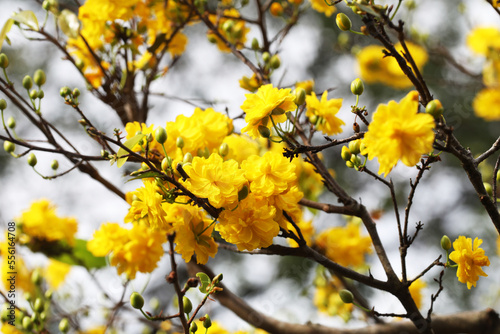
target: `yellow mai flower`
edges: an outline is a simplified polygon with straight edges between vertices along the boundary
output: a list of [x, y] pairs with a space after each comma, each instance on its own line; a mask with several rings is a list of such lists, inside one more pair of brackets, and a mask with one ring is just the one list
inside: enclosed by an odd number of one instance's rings
[[334, 1], [326, 0], [310, 0], [311, 6], [313, 9], [320, 13], [324, 13], [326, 17], [331, 17], [336, 11], [336, 7], [333, 5], [328, 5], [326, 2], [330, 3]]
[[103, 326], [94, 327], [90, 329], [83, 331], [79, 331], [78, 334], [105, 334], [106, 332], [107, 326]]
[[248, 133], [252, 138], [260, 138], [259, 126], [272, 129], [273, 125], [273, 120], [275, 124], [286, 122], [287, 119], [286, 112], [293, 111], [297, 108], [296, 104], [294, 103], [295, 97], [290, 88], [284, 89], [278, 89], [270, 84], [260, 86], [256, 94], [245, 94], [246, 99], [240, 108], [245, 112], [245, 119], [247, 126], [242, 129], [242, 133]]
[[295, 85], [296, 90], [300, 88], [304, 89], [306, 92], [306, 94], [311, 94], [312, 90], [313, 91], [315, 83], [314, 80], [304, 80], [306, 81], [296, 82]]
[[285, 212], [291, 217], [294, 222], [299, 222], [302, 218], [302, 210], [298, 202], [303, 198], [303, 194], [296, 185], [292, 185], [286, 192], [268, 197], [269, 203], [275, 207], [277, 211], [276, 212], [275, 220], [282, 228], [286, 230], [289, 222], [287, 218], [284, 216], [283, 212]]
[[479, 248], [482, 242], [482, 240], [476, 237], [473, 243], [471, 238], [467, 238], [464, 236], [459, 236], [453, 243], [454, 251], [450, 253], [449, 258], [451, 260], [458, 264], [457, 276], [459, 281], [467, 284], [468, 290], [472, 286], [476, 287], [476, 283], [480, 276], [488, 276], [482, 269], [481, 267], [490, 265], [490, 262], [483, 249]]
[[476, 53], [485, 56], [489, 56], [493, 50], [497, 50], [500, 49], [500, 30], [496, 27], [479, 27], [472, 30], [470, 34], [467, 36], [467, 40], [466, 42], [469, 48]]
[[70, 245], [74, 245], [75, 236], [78, 226], [75, 218], [62, 217], [56, 216], [56, 207], [51, 204], [47, 199], [42, 199], [32, 203], [31, 207], [26, 211], [24, 211], [19, 219], [22, 224], [22, 232], [33, 238], [41, 239], [49, 241], [57, 241], [61, 240], [66, 242]]
[[226, 207], [230, 206], [238, 201], [238, 192], [247, 181], [244, 176], [244, 170], [239, 169], [238, 163], [234, 160], [223, 161], [222, 157], [216, 153], [212, 153], [208, 159], [200, 157], [194, 157], [192, 161], [191, 165], [185, 165], [184, 170], [190, 177], [184, 182], [187, 189], [197, 196], [203, 198], [207, 198], [212, 205], [217, 208]]
[[[376, 83], [381, 83], [397, 89], [403, 89], [411, 87], [413, 85], [411, 82], [402, 71], [394, 57], [388, 56], [386, 57], [383, 52], [384, 48], [383, 46], [371, 45], [363, 48], [357, 55], [361, 77], [367, 84]], [[428, 55], [425, 49], [420, 46], [407, 41], [406, 44], [418, 68], [422, 69], [428, 59]], [[403, 49], [399, 43], [395, 45], [395, 49], [401, 53]]]
[[496, 88], [486, 88], [480, 91], [475, 97], [472, 104], [475, 114], [480, 117], [488, 121], [500, 121], [500, 86]]
[[175, 242], [176, 244], [175, 251], [180, 254], [185, 261], [189, 262], [195, 253], [197, 263], [203, 264], [207, 263], [209, 256], [213, 257], [217, 254], [218, 246], [212, 236], [214, 226], [212, 219], [207, 219], [205, 213], [199, 207], [187, 205], [171, 204], [172, 209], [169, 212], [177, 211], [178, 218], [174, 224], [174, 228], [176, 232]]
[[132, 205], [124, 219], [125, 222], [141, 222], [154, 229], [168, 230], [172, 226], [166, 222], [166, 213], [164, 207], [166, 205], [163, 200], [163, 197], [160, 193], [160, 189], [154, 181], [143, 180], [144, 186], [131, 193], [136, 197], [132, 200]]
[[316, 128], [324, 133], [324, 134], [331, 135], [337, 134], [342, 132], [341, 126], [346, 124], [336, 116], [342, 104], [343, 99], [335, 99], [327, 100], [328, 93], [325, 89], [320, 101], [313, 91], [310, 95], [306, 96], [306, 102], [307, 108], [306, 115], [310, 118], [314, 116], [316, 117]]
[[261, 157], [255, 155], [248, 158], [242, 163], [241, 167], [245, 172], [245, 176], [250, 182], [250, 191], [256, 195], [267, 196], [276, 195], [286, 191], [296, 179], [295, 169], [296, 169], [295, 165], [281, 154], [276, 152], [268, 151]]
[[422, 300], [423, 298], [422, 293], [422, 289], [423, 289], [427, 286], [425, 282], [421, 279], [418, 279], [412, 283], [409, 288], [409, 291], [418, 309], [419, 308], [420, 309], [422, 305]]
[[254, 73], [249, 79], [248, 77], [244, 76], [239, 81], [239, 83], [240, 87], [253, 93], [262, 85], [262, 83], [257, 77]]
[[[140, 132], [145, 135], [152, 134], [154, 138], [156, 128], [153, 123], [148, 127], [145, 123], [141, 123], [134, 121], [136, 122], [130, 122], [126, 124], [125, 129], [127, 133], [126, 139], [130, 139]], [[149, 143], [149, 149], [150, 151], [154, 149], [162, 155], [164, 154], [163, 150], [160, 144], [154, 139]], [[140, 152], [143, 148], [137, 143], [131, 150], [135, 152]]]
[[368, 236], [361, 236], [359, 224], [349, 223], [344, 227], [338, 227], [330, 228], [319, 233], [316, 239], [316, 245], [323, 251], [325, 255], [333, 261], [343, 266], [352, 266], [357, 267], [363, 265], [365, 262], [365, 255], [372, 252], [371, 243], [371, 238]]
[[45, 271], [45, 276], [44, 276], [48, 283], [51, 289], [56, 290], [58, 289], [60, 285], [64, 282], [66, 276], [71, 269], [71, 265], [61, 262], [56, 260], [50, 259], [49, 264]]
[[387, 176], [392, 169], [400, 159], [406, 165], [411, 167], [416, 165], [420, 161], [421, 155], [431, 152], [434, 139], [434, 135], [433, 128], [435, 124], [434, 119], [431, 115], [423, 113], [418, 113], [418, 92], [412, 91], [398, 103], [394, 101], [390, 101], [386, 106], [382, 104], [378, 106], [376, 111], [365, 135], [363, 142], [366, 146], [366, 152], [370, 161], [377, 156], [380, 166], [378, 173]]
[[[225, 137], [223, 143], [226, 143], [228, 145], [229, 151], [225, 158], [228, 159], [233, 159], [240, 164], [250, 156], [259, 154], [259, 146], [258, 142], [252, 139], [246, 135], [239, 135], [234, 133], [229, 136]], [[294, 160], [299, 160], [298, 158]]]
[[239, 250], [253, 250], [259, 248], [267, 247], [271, 245], [274, 237], [278, 235], [279, 231], [279, 225], [274, 219], [276, 209], [268, 203], [267, 199], [253, 195], [251, 192], [244, 200], [240, 201], [238, 207], [232, 211], [230, 210], [224, 210], [219, 217], [219, 224], [216, 225], [216, 229], [220, 234], [222, 238], [228, 242], [236, 245]]

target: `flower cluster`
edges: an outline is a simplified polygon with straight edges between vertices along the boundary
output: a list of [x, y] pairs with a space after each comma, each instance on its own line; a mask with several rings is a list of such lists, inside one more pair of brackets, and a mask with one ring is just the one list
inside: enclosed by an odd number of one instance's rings
[[[246, 40], [246, 36], [250, 29], [245, 24], [244, 20], [239, 19], [240, 15], [237, 9], [233, 8], [224, 10], [222, 18], [214, 14], [208, 16], [213, 25], [218, 27], [218, 33], [222, 35], [228, 41], [238, 49], [242, 49]], [[216, 44], [219, 49], [224, 52], [230, 52], [231, 48], [213, 31], [209, 31], [207, 34], [208, 40]]]

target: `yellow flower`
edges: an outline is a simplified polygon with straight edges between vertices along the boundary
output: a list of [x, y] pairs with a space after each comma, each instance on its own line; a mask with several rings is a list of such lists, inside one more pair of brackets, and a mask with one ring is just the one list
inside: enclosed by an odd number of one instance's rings
[[250, 182], [250, 189], [252, 193], [262, 196], [266, 196], [276, 195], [286, 191], [296, 179], [295, 169], [295, 165], [282, 155], [279, 153], [268, 151], [261, 157], [255, 155], [248, 158], [242, 163], [241, 167], [245, 172], [245, 176]]
[[279, 226], [274, 219], [276, 209], [268, 203], [265, 198], [258, 197], [251, 193], [243, 200], [240, 201], [238, 207], [234, 210], [224, 210], [219, 217], [219, 224], [216, 225], [216, 229], [225, 241], [235, 244], [239, 250], [253, 250], [259, 248], [267, 247], [271, 245], [274, 237], [278, 235], [279, 231]]
[[259, 152], [259, 147], [258, 142], [245, 135], [239, 135], [234, 133], [229, 136], [225, 137], [223, 143], [227, 144], [229, 148], [228, 155], [224, 158], [229, 159], [234, 159], [240, 164], [250, 156], [253, 155], [257, 155]]
[[500, 29], [493, 27], [478, 27], [471, 31], [471, 32], [467, 37], [467, 44], [470, 49], [476, 53], [485, 56], [489, 56], [492, 51], [496, 49], [500, 49]]
[[208, 159], [198, 157], [194, 157], [191, 165], [183, 166], [189, 177], [185, 182], [187, 189], [197, 196], [203, 198], [207, 198], [214, 207], [218, 208], [230, 206], [238, 201], [238, 192], [247, 181], [244, 176], [245, 172], [238, 167], [238, 163], [234, 160], [223, 161], [222, 157], [216, 153], [212, 153]]
[[[384, 47], [376, 45], [371, 45], [362, 49], [357, 55], [361, 78], [367, 83], [380, 83], [399, 89], [403, 89], [413, 86], [411, 82], [402, 71], [394, 57], [389, 56], [385, 57], [383, 52]], [[428, 59], [427, 52], [421, 47], [410, 42], [405, 42], [418, 68], [420, 69], [424, 66]], [[396, 50], [401, 53], [403, 49], [399, 43], [395, 45]]]
[[306, 94], [311, 94], [314, 88], [314, 84], [315, 84], [314, 80], [304, 80], [306, 81], [296, 82], [295, 84], [295, 88], [297, 89], [301, 88], [305, 90], [306, 92]]
[[419, 308], [420, 309], [422, 305], [422, 300], [423, 298], [422, 293], [422, 289], [426, 287], [427, 286], [425, 282], [421, 279], [418, 279], [412, 283], [409, 288], [409, 291], [418, 309]]
[[344, 227], [340, 227], [330, 228], [319, 233], [316, 239], [316, 243], [319, 248], [322, 249], [327, 257], [341, 265], [346, 266], [353, 266], [355, 267], [363, 265], [365, 262], [364, 256], [372, 252], [371, 244], [371, 240], [369, 236], [360, 236], [360, 227], [354, 223], [349, 223]]
[[[26, 332], [18, 330], [15, 326], [4, 324], [1, 328], [1, 333], [6, 334], [23, 334]], [[19, 312], [16, 308], [16, 318], [19, 317]]]
[[56, 208], [47, 199], [42, 199], [33, 203], [29, 209], [29, 210], [23, 212], [20, 218], [22, 224], [22, 232], [32, 237], [49, 241], [57, 241], [62, 240], [71, 245], [74, 245], [75, 234], [77, 231], [77, 222], [75, 218], [60, 217], [56, 215]]
[[341, 126], [346, 124], [342, 120], [335, 116], [342, 105], [342, 99], [335, 99], [327, 100], [328, 92], [325, 90], [321, 98], [321, 102], [313, 91], [310, 96], [306, 96], [306, 103], [307, 107], [306, 116], [310, 117], [314, 115], [318, 117], [316, 128], [324, 133], [324, 134], [331, 135], [337, 134], [342, 132]]
[[387, 105], [379, 105], [376, 111], [365, 135], [363, 142], [367, 147], [366, 151], [370, 160], [377, 156], [380, 166], [378, 173], [387, 176], [400, 159], [407, 166], [414, 166], [419, 162], [421, 155], [431, 152], [434, 139], [434, 118], [428, 114], [418, 113], [418, 92], [412, 91], [398, 103], [394, 101], [390, 101]]
[[496, 88], [486, 88], [480, 91], [475, 97], [473, 101], [473, 108], [476, 115], [488, 121], [496, 121], [500, 120], [500, 87]]
[[114, 249], [127, 242], [128, 238], [128, 234], [127, 230], [121, 227], [116, 223], [108, 223], [101, 225], [99, 230], [95, 231], [92, 241], [91, 239], [87, 244], [87, 248], [94, 256], [101, 257], [107, 256]]
[[[324, 13], [326, 17], [331, 17], [336, 11], [336, 7], [332, 5], [328, 5], [325, 1], [325, 0], [310, 0], [311, 4], [311, 7], [315, 10], [320, 13]], [[329, 3], [332, 3], [332, 1], [326, 0]]]
[[[126, 139], [130, 139], [140, 132], [145, 135], [152, 134], [154, 138], [156, 128], [152, 123], [149, 127], [144, 123], [134, 122], [130, 122], [126, 124], [125, 129], [127, 133]], [[163, 150], [160, 144], [154, 139], [149, 144], [149, 149], [151, 152], [154, 148], [160, 155], [164, 154]], [[143, 148], [138, 144], [131, 149], [135, 152], [140, 152]]]
[[143, 222], [148, 226], [154, 229], [168, 230], [171, 226], [165, 221], [166, 213], [164, 209], [163, 197], [159, 192], [162, 190], [157, 186], [155, 181], [144, 181], [144, 187], [139, 188], [132, 193], [137, 197], [133, 201], [128, 213], [124, 219], [125, 222], [132, 222], [137, 221]]
[[48, 267], [46, 269], [45, 278], [52, 289], [56, 290], [64, 281], [66, 276], [71, 269], [70, 265], [56, 260], [50, 259]]
[[175, 242], [176, 244], [175, 251], [180, 254], [185, 261], [189, 262], [194, 254], [196, 254], [197, 263], [206, 264], [209, 257], [214, 257], [217, 252], [218, 248], [217, 244], [211, 236], [214, 228], [214, 224], [212, 224], [212, 220], [206, 218], [205, 213], [198, 207], [187, 205], [172, 204], [173, 209], [177, 210], [179, 218], [174, 224], [174, 228], [176, 232]]
[[260, 137], [259, 126], [267, 127], [270, 130], [273, 126], [273, 120], [275, 124], [286, 122], [287, 119], [286, 112], [293, 111], [297, 108], [296, 104], [294, 103], [295, 95], [291, 94], [291, 89], [278, 89], [270, 84], [260, 86], [256, 94], [246, 94], [246, 99], [241, 107], [246, 114], [245, 119], [247, 126], [242, 129], [242, 133], [248, 132], [251, 137], [256, 138]]
[[262, 85], [261, 81], [259, 80], [255, 74], [253, 74], [251, 78], [244, 76], [239, 81], [239, 83], [240, 87], [253, 93], [254, 92]]
[[105, 326], [97, 326], [99, 327], [94, 327], [90, 329], [84, 331], [80, 331], [77, 333], [82, 334], [105, 334], [106, 332], [107, 327]]
[[303, 193], [300, 191], [296, 185], [293, 185], [288, 191], [274, 196], [268, 197], [269, 203], [275, 207], [277, 211], [276, 214], [275, 219], [278, 223], [283, 229], [287, 229], [288, 223], [288, 219], [284, 216], [283, 212], [286, 212], [294, 222], [299, 222], [302, 218], [302, 211], [298, 203], [303, 197]]
[[457, 275], [459, 282], [467, 284], [468, 290], [472, 286], [476, 287], [476, 284], [480, 276], [488, 276], [484, 272], [481, 267], [490, 265], [490, 262], [483, 249], [479, 248], [482, 242], [482, 240], [476, 237], [473, 243], [471, 238], [467, 238], [464, 236], [459, 236], [453, 243], [454, 251], [450, 253], [449, 258], [453, 261], [458, 264]]

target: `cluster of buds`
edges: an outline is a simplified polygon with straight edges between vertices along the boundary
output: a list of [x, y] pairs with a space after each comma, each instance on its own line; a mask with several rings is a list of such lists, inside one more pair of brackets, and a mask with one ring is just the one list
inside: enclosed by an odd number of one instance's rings
[[262, 53], [262, 59], [264, 63], [265, 68], [268, 69], [274, 70], [279, 68], [281, 64], [281, 61], [278, 55], [276, 54], [272, 55], [268, 52], [267, 51]]
[[364, 144], [361, 139], [350, 141], [348, 146], [343, 146], [342, 148], [341, 155], [342, 159], [346, 162], [346, 166], [350, 168], [354, 168], [357, 170], [365, 164], [361, 160], [358, 154], [364, 155], [362, 153], [366, 148]]
[[77, 106], [78, 104], [78, 98], [80, 95], [80, 91], [78, 88], [74, 88], [72, 91], [69, 87], [65, 86], [60, 89], [60, 96], [64, 98], [65, 102], [73, 106]]

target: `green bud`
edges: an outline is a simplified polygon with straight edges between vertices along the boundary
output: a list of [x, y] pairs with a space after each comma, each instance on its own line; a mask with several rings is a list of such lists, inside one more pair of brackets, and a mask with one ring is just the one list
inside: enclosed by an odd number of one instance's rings
[[161, 163], [161, 167], [163, 171], [167, 171], [167, 170], [169, 167], [169, 161], [166, 156], [162, 161]]
[[191, 312], [193, 307], [191, 302], [189, 298], [185, 296], [183, 298], [184, 313], [189, 314]]
[[38, 91], [38, 99], [43, 99], [44, 97], [44, 91], [40, 89]]
[[58, 328], [59, 326], [59, 330], [63, 333], [67, 333], [69, 331], [70, 327], [69, 320], [67, 318], [63, 318], [60, 322]]
[[40, 321], [40, 314], [37, 312], [33, 312], [31, 316], [31, 319], [33, 323], [36, 323]]
[[[42, 277], [41, 273], [39, 269], [35, 269], [32, 273], [31, 275], [31, 279], [32, 283], [36, 285], [40, 285], [42, 282]], [[35, 164], [36, 166], [36, 163]]]
[[295, 92], [295, 104], [298, 106], [303, 105], [301, 104], [305, 103], [307, 93], [306, 95], [306, 93], [305, 89], [301, 88], [297, 88]]
[[30, 331], [33, 329], [33, 323], [30, 317], [26, 316], [22, 318], [22, 325], [23, 329]]
[[271, 134], [270, 130], [266, 126], [260, 125], [258, 127], [258, 131], [262, 137], [267, 138], [269, 138]]
[[5, 110], [7, 108], [7, 104], [6, 100], [2, 99], [0, 99], [0, 110]]
[[182, 137], [178, 137], [176, 140], [176, 146], [181, 149], [183, 148], [185, 144], [183, 139]]
[[220, 156], [225, 157], [229, 152], [229, 147], [227, 143], [222, 143], [219, 148], [219, 155], [222, 155]]
[[142, 295], [137, 292], [133, 292], [130, 297], [130, 302], [132, 307], [136, 309], [142, 309], [142, 308], [144, 305], [144, 299], [142, 296]]
[[260, 47], [259, 42], [257, 38], [253, 38], [252, 43], [251, 41], [251, 46], [252, 50], [253, 50], [257, 51]]
[[440, 118], [443, 113], [444, 110], [440, 101], [436, 99], [431, 101], [427, 104], [425, 111], [427, 111], [425, 112], [431, 115], [435, 118]]
[[60, 89], [60, 95], [61, 97], [65, 97], [71, 94], [71, 89], [69, 87], [65, 86]]
[[212, 35], [208, 35], [208, 39], [210, 43], [215, 44], [217, 43], [217, 40], [216, 36]]
[[362, 80], [358, 78], [357, 78], [351, 82], [351, 92], [355, 95], [361, 95], [364, 91], [364, 85]]
[[9, 60], [6, 54], [5, 53], [1, 53], [0, 56], [0, 68], [6, 69], [9, 65]]
[[491, 196], [493, 195], [493, 189], [491, 184], [486, 182], [483, 183], [483, 184], [488, 195]]
[[222, 26], [222, 30], [227, 33], [231, 33], [232, 29], [234, 28], [235, 22], [232, 20], [228, 20], [224, 22]]
[[29, 165], [29, 166], [34, 167], [35, 167], [37, 163], [37, 159], [34, 153], [31, 153], [28, 157], [27, 161]]
[[343, 289], [339, 291], [339, 295], [342, 301], [347, 304], [353, 303], [354, 299], [354, 297], [352, 293], [349, 290]]
[[183, 160], [184, 163], [192, 162], [193, 158], [192, 154], [189, 152], [188, 152], [184, 155]]
[[348, 147], [347, 146], [343, 146], [341, 152], [341, 156], [344, 161], [350, 161], [352, 155]]
[[265, 52], [262, 54], [262, 58], [265, 63], [268, 63], [270, 61], [271, 57], [270, 53], [269, 52]]
[[29, 95], [32, 100], [34, 100], [38, 98], [38, 91], [35, 89], [34, 89], [30, 91]]
[[7, 153], [11, 153], [14, 152], [15, 148], [15, 144], [11, 142], [6, 140], [5, 142], [4, 140], [4, 149]]
[[81, 70], [83, 70], [83, 69], [85, 65], [86, 64], [82, 61], [84, 60], [78, 59], [76, 59], [75, 62], [76, 67]]
[[247, 185], [243, 185], [243, 187], [239, 190], [238, 195], [238, 201], [242, 201], [243, 200], [248, 196], [249, 192], [248, 186]]
[[349, 151], [353, 154], [359, 154], [360, 152], [361, 140], [359, 139], [355, 140], [354, 140], [350, 142], [349, 143]]
[[208, 329], [209, 328], [211, 327], [212, 323], [209, 315], [208, 314], [204, 314], [206, 315], [202, 318], [204, 318], [203, 323], [204, 328]]
[[269, 62], [270, 66], [272, 69], [276, 69], [280, 67], [281, 64], [280, 59], [278, 55], [273, 55], [270, 60]]
[[499, 184], [500, 182], [500, 172], [498, 172], [496, 176], [496, 180]]
[[100, 153], [103, 158], [108, 158], [109, 156], [109, 152], [106, 150], [102, 149]]
[[452, 245], [451, 242], [451, 241], [447, 235], [443, 235], [440, 242], [441, 246], [441, 248], [445, 250], [446, 251], [450, 249]]
[[50, 299], [49, 300], [51, 299], [53, 295], [53, 290], [51, 289], [47, 289], [49, 290], [46, 290], [44, 295], [46, 299]]
[[33, 308], [34, 311], [38, 313], [43, 312], [45, 307], [44, 302], [41, 298], [37, 298], [34, 303]]
[[46, 82], [46, 76], [44, 71], [40, 69], [39, 69], [35, 71], [34, 76], [33, 78], [36, 85], [41, 86]]
[[78, 88], [74, 88], [72, 92], [72, 94], [75, 98], [80, 96], [81, 93], [79, 89]]
[[309, 122], [314, 125], [316, 125], [319, 119], [318, 116], [313, 114], [314, 115], [309, 116]]
[[161, 127], [158, 127], [155, 132], [155, 138], [158, 143], [163, 144], [166, 142], [168, 137], [165, 128]]
[[353, 164], [353, 165], [357, 166], [361, 165], [361, 161], [359, 157], [356, 155], [352, 155], [350, 160]]
[[59, 165], [59, 164], [57, 160], [53, 160], [51, 163], [51, 169], [56, 170], [58, 169]]
[[23, 78], [22, 82], [22, 86], [27, 90], [31, 89], [33, 85], [33, 81], [31, 77], [28, 75], [27, 75]]
[[141, 165], [141, 169], [144, 170], [148, 170], [149, 168], [149, 166], [144, 162], [142, 162]]
[[206, 147], [205, 147], [202, 154], [202, 157], [204, 157], [208, 159], [210, 156], [210, 150]]
[[32, 300], [32, 294], [28, 292], [25, 292], [23, 296], [26, 301], [31, 302]]
[[196, 323], [194, 322], [193, 321], [190, 328], [190, 332], [192, 333], [196, 333], [198, 329], [198, 327]]
[[40, 319], [43, 323], [44, 322], [47, 320], [47, 313], [45, 312], [41, 312], [40, 315]]
[[352, 23], [348, 16], [343, 13], [339, 13], [336, 17], [336, 23], [340, 30], [344, 31], [348, 31], [351, 29], [352, 25]]
[[150, 143], [154, 140], [154, 137], [152, 133], [148, 133], [146, 136], [146, 140], [149, 144]]

